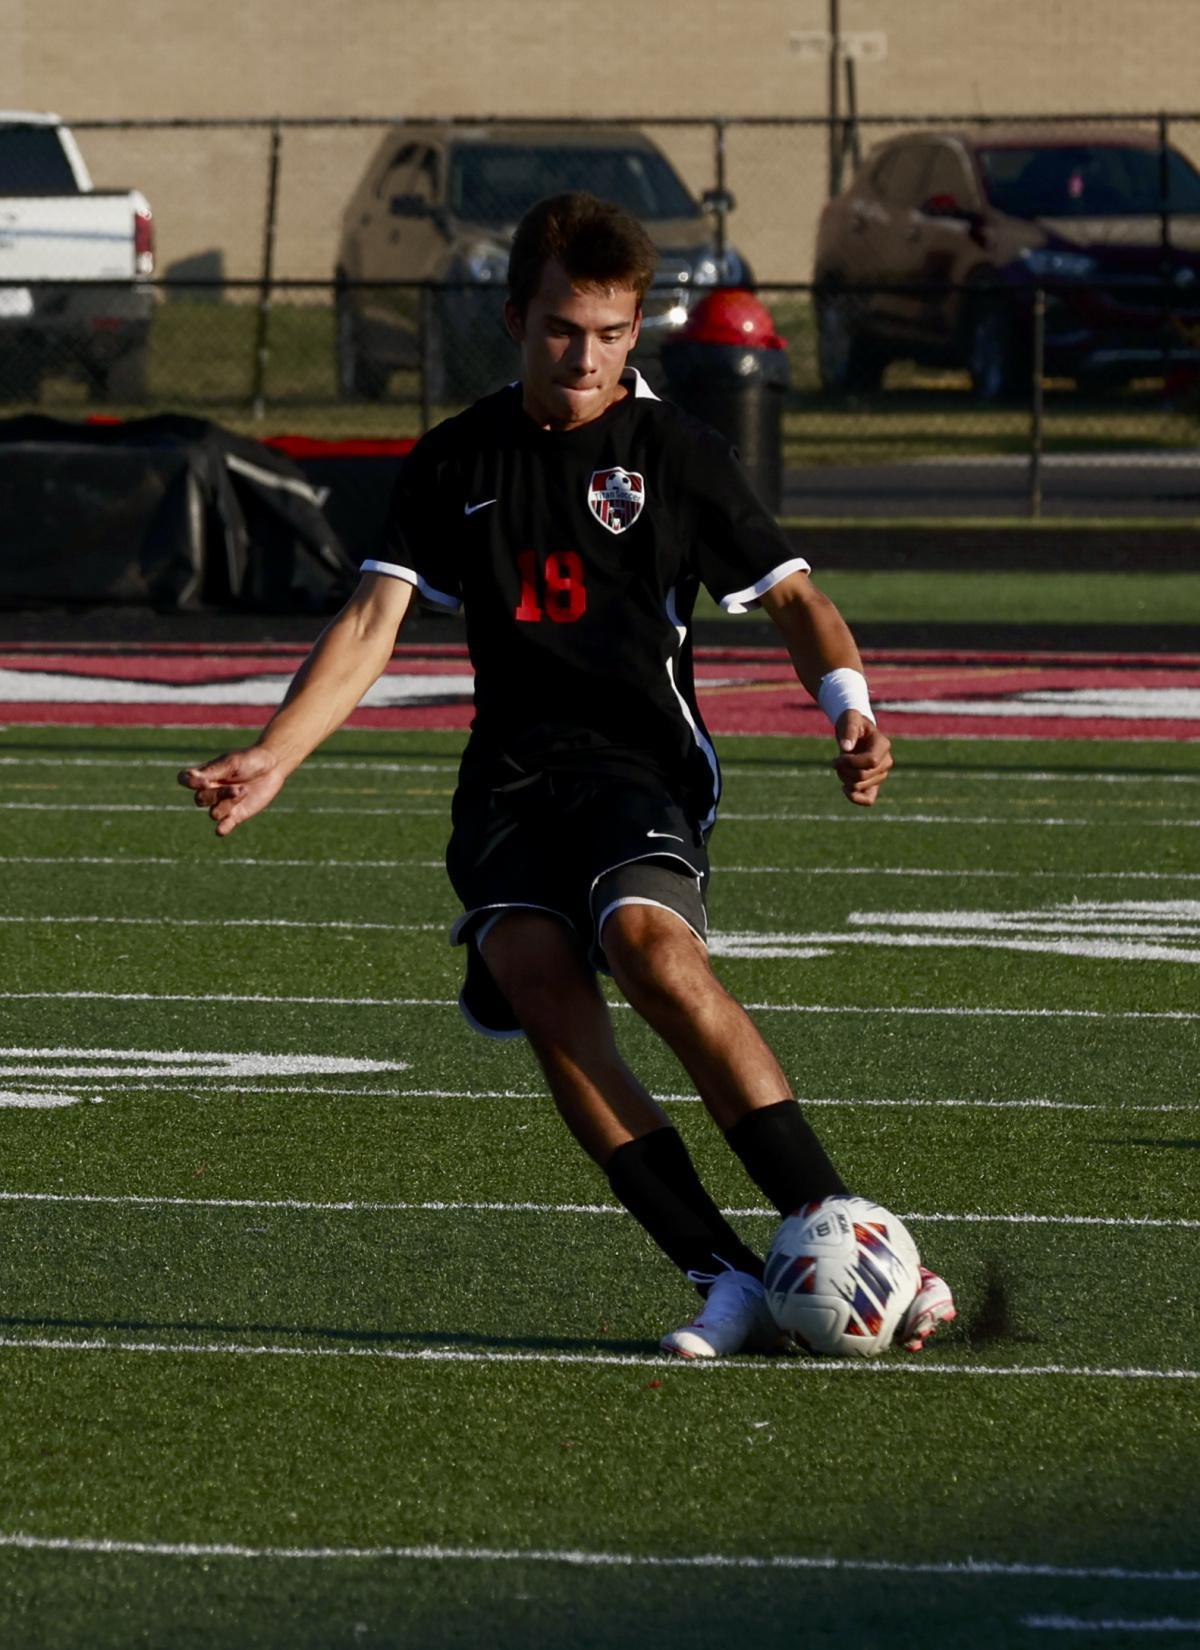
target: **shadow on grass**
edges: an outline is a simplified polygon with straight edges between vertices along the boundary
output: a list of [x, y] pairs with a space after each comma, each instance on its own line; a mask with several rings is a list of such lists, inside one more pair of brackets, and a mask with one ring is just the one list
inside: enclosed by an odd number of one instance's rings
[[[501, 1336], [462, 1332], [372, 1329], [317, 1325], [131, 1319], [96, 1319], [61, 1317], [0, 1316], [0, 1329], [46, 1333], [82, 1332], [94, 1336], [130, 1333], [144, 1334], [288, 1337], [267, 1349], [272, 1352], [321, 1352], [326, 1346], [304, 1344], [311, 1340], [372, 1352], [404, 1351], [427, 1352], [433, 1358], [442, 1352], [541, 1354], [589, 1355], [606, 1354], [622, 1357], [658, 1357], [661, 1351], [655, 1339], [564, 1336]], [[956, 1346], [969, 1350], [1002, 1341], [1030, 1343], [1038, 1338], [1017, 1333], [1011, 1326], [1006, 1290], [989, 1275], [982, 1302], [966, 1323], [940, 1329], [935, 1345], [940, 1352]], [[768, 1354], [773, 1361], [818, 1361], [799, 1348]], [[237, 1342], [216, 1339], [204, 1349], [218, 1351]], [[169, 1350], [187, 1342], [164, 1343]]]
[[373, 1350], [400, 1349], [506, 1351], [529, 1352], [648, 1354], [658, 1352], [653, 1340], [585, 1337], [493, 1336], [467, 1333], [348, 1328], [344, 1326], [131, 1319], [97, 1319], [0, 1316], [0, 1330], [59, 1331], [80, 1331], [91, 1334], [121, 1333], [210, 1334], [225, 1336], [265, 1335], [294, 1337], [334, 1342]]

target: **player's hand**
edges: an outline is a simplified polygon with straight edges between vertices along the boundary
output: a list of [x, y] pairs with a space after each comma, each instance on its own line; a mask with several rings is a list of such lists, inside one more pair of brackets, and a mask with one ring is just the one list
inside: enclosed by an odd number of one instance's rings
[[839, 717], [835, 731], [840, 753], [833, 765], [846, 796], [854, 804], [865, 806], [874, 804], [880, 788], [893, 764], [890, 739], [857, 710], [847, 710]]
[[226, 836], [239, 825], [260, 812], [272, 801], [284, 784], [288, 773], [275, 753], [259, 745], [220, 756], [201, 766], [179, 771], [178, 783], [192, 791], [196, 805], [207, 810], [214, 821], [218, 836]]

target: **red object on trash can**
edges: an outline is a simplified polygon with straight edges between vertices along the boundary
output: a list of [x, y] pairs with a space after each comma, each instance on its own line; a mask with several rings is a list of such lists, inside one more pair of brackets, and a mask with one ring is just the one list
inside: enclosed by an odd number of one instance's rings
[[789, 359], [784, 340], [776, 333], [770, 312], [753, 293], [739, 288], [709, 292], [699, 301], [678, 335], [663, 340], [660, 354], [668, 399], [724, 436], [737, 453], [748, 478], [768, 509], [778, 513], [783, 497], [782, 418], [789, 381]]
[[739, 288], [712, 292], [702, 299], [691, 312], [680, 336], [694, 342], [779, 350], [786, 349], [786, 341], [776, 333], [770, 311], [750, 292]]

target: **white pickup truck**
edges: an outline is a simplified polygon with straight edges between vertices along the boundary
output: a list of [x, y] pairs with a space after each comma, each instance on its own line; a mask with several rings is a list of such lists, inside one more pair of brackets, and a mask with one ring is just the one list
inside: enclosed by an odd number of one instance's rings
[[146, 281], [154, 266], [154, 230], [149, 204], [139, 192], [96, 191], [73, 134], [55, 114], [0, 111], [0, 400], [37, 401], [44, 375], [81, 375], [97, 398], [130, 403], [144, 399], [153, 295]]

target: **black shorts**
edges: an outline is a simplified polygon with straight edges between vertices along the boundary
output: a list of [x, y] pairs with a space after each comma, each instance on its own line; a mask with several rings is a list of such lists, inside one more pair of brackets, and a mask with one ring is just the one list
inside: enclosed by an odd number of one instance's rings
[[592, 967], [606, 971], [601, 932], [608, 914], [623, 903], [654, 904], [674, 911], [703, 941], [707, 934], [706, 893], [709, 871], [705, 833], [653, 776], [587, 772], [525, 774], [488, 785], [467, 778], [456, 793], [452, 809], [453, 831], [447, 851], [447, 870], [465, 911], [452, 927], [451, 943], [468, 945], [466, 977], [458, 1002], [473, 1028], [493, 1037], [521, 1036], [519, 1024], [479, 954], [479, 941], [499, 917], [512, 908], [540, 909], [563, 919], [575, 933]]

